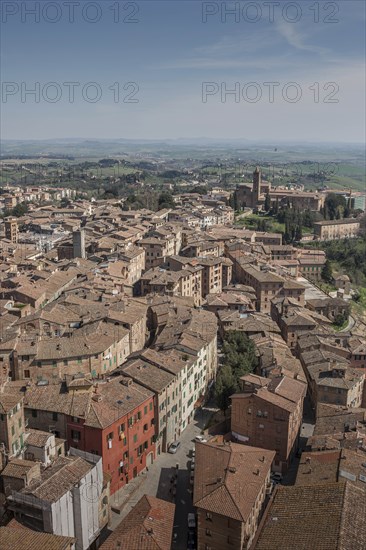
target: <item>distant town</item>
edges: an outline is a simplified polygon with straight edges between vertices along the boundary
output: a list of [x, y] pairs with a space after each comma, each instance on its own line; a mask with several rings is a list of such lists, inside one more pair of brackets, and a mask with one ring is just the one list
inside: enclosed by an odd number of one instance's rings
[[[139, 158], [139, 166], [106, 158], [83, 166], [79, 175], [71, 165], [62, 171], [49, 160], [38, 171], [24, 159], [1, 159], [0, 236], [0, 549], [99, 550], [258, 550], [323, 549], [362, 550], [366, 549], [366, 193], [333, 183], [325, 169], [310, 185], [305, 176], [255, 165], [249, 174], [200, 169], [165, 166], [163, 177], [157, 178], [155, 160]], [[95, 174], [96, 166], [109, 174]]]

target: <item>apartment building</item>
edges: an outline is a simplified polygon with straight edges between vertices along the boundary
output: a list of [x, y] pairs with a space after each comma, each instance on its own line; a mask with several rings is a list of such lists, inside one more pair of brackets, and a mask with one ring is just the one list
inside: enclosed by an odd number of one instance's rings
[[200, 306], [202, 302], [202, 277], [203, 267], [197, 266], [186, 265], [182, 270], [171, 271], [160, 268], [153, 268], [143, 274], [140, 280], [140, 292], [143, 297], [149, 294], [155, 294], [173, 296], [192, 297], [194, 300], [194, 305]]
[[338, 220], [327, 220], [314, 223], [314, 234], [316, 239], [323, 240], [331, 240], [349, 238], [353, 238], [359, 236], [360, 228], [360, 220], [355, 218], [345, 218]]
[[58, 437], [66, 438], [67, 446], [77, 448], [102, 457], [104, 470], [111, 476], [111, 493], [115, 492], [144, 470], [155, 459], [155, 401], [153, 392], [135, 383], [129, 377], [117, 376], [105, 381], [94, 384], [85, 378], [75, 378], [69, 382], [68, 387], [64, 384], [44, 386], [34, 385], [28, 387], [25, 396], [25, 413], [30, 427], [51, 431]]
[[243, 268], [244, 278], [240, 282], [249, 286], [253, 287], [256, 293], [257, 301], [257, 310], [263, 313], [270, 313], [271, 307], [271, 301], [279, 292], [283, 286], [284, 282], [283, 278], [272, 272], [262, 270], [255, 266], [248, 265]]
[[282, 472], [286, 472], [297, 450], [300, 430], [302, 422], [303, 402], [306, 392], [306, 384], [297, 380], [292, 379], [285, 376], [276, 378], [268, 379], [257, 376], [249, 375], [241, 378], [242, 392], [232, 395], [231, 433], [234, 440], [251, 446], [268, 449], [275, 451], [274, 470]]
[[129, 361], [122, 369], [123, 374], [129, 377], [142, 386], [152, 391], [155, 395], [155, 405], [156, 445], [157, 454], [167, 451], [170, 444], [178, 438], [181, 418], [179, 405], [180, 397], [179, 385], [177, 376], [168, 370], [144, 360], [140, 358]]
[[275, 452], [228, 442], [220, 444], [213, 442], [196, 444], [196, 458], [193, 499], [193, 503], [196, 508], [198, 524], [197, 528], [198, 550], [205, 550], [209, 548], [217, 550], [224, 550], [231, 548], [238, 550], [249, 549], [255, 535], [260, 517], [263, 510], [263, 505], [269, 490], [271, 467]]
[[231, 283], [232, 275], [232, 263], [228, 258], [216, 257], [190, 258], [181, 256], [172, 256], [167, 259], [167, 266], [173, 271], [175, 271], [193, 268], [200, 268], [202, 272], [201, 275], [201, 291], [203, 299], [208, 294], [212, 294], [221, 292], [223, 287]]
[[357, 369], [351, 368], [348, 361], [337, 358], [328, 353], [324, 354], [320, 350], [301, 353], [300, 357], [308, 383], [309, 396], [314, 410], [318, 403], [341, 405], [347, 407], [361, 407], [363, 402], [363, 394], [365, 378], [365, 373]]
[[23, 397], [19, 394], [15, 394], [3, 386], [0, 386], [0, 465], [2, 460], [5, 461], [5, 455], [9, 458], [20, 455], [24, 452], [25, 436], [25, 422], [23, 401]]
[[51, 337], [39, 339], [32, 339], [26, 334], [18, 339], [13, 356], [13, 364], [12, 368], [14, 379], [24, 379], [56, 381], [62, 379], [67, 375], [74, 375], [80, 373], [89, 374], [94, 378], [103, 376], [124, 362], [130, 352], [130, 332], [122, 326], [117, 326], [104, 322], [97, 322], [80, 328], [77, 332], [57, 338]]

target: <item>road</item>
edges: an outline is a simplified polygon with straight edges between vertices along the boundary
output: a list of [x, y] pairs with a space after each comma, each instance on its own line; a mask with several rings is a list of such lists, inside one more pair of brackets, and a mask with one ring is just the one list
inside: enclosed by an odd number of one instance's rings
[[[197, 411], [195, 419], [187, 426], [180, 438], [181, 445], [176, 454], [162, 453], [153, 463], [146, 474], [142, 474], [133, 480], [126, 486], [111, 497], [111, 507], [122, 508], [120, 515], [112, 510], [109, 529], [113, 531], [120, 522], [136, 504], [144, 494], [155, 496], [171, 502], [175, 502], [176, 508], [174, 526], [174, 531], [177, 535], [176, 540], [172, 547], [175, 550], [187, 550], [187, 516], [189, 512], [194, 512], [192, 501], [192, 497], [190, 481], [190, 459], [191, 451], [194, 446], [193, 439], [199, 435], [212, 412], [209, 408]], [[177, 480], [175, 484], [171, 481], [177, 473]], [[171, 494], [176, 486], [176, 495]]]
[[298, 276], [297, 281], [305, 286], [305, 300], [314, 299], [323, 299], [328, 297], [328, 295], [321, 290], [307, 279], [303, 277], [299, 277]]

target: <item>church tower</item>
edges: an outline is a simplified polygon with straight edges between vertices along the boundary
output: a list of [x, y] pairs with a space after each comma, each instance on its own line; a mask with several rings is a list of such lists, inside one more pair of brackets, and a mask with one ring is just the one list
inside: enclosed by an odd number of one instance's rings
[[253, 206], [255, 206], [258, 204], [261, 192], [261, 171], [258, 165], [253, 173], [253, 188], [252, 196]]

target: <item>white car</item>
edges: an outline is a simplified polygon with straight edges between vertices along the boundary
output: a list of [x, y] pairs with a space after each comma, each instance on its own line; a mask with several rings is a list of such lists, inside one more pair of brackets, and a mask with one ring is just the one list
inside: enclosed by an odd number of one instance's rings
[[198, 435], [195, 437], [195, 441], [198, 442], [207, 442], [207, 439], [200, 435]]

